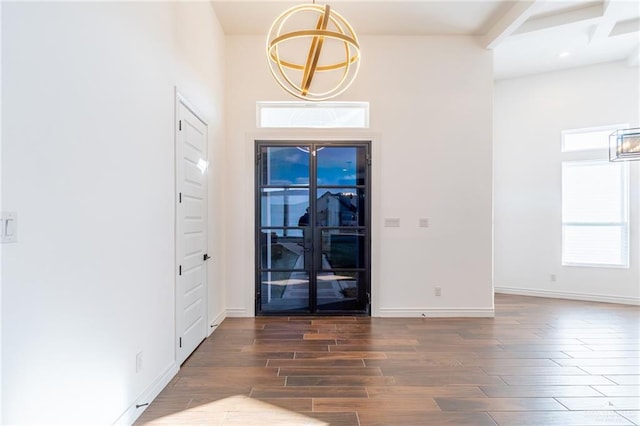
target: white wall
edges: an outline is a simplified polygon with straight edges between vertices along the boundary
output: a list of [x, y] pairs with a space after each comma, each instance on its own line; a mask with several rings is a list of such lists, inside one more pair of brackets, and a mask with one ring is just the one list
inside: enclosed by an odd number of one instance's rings
[[[0, 323], [0, 422], [2, 422], [3, 414], [3, 405], [2, 382], [3, 378], [2, 367], [2, 340], [3, 342], [2, 333], [2, 327]], [[2, 250], [3, 245], [0, 243], [0, 321], [2, 318], [2, 271], [3, 267], [2, 258]], [[2, 33], [1, 29], [2, 23], [2, 7], [0, 4], [0, 58], [2, 58]], [[0, 101], [0, 149], [1, 148], [2, 140], [2, 102]], [[2, 188], [1, 180], [0, 179], [0, 207], [0, 211], [4, 211], [3, 207]], [[0, 99], [2, 99], [2, 66], [0, 66]], [[2, 148], [0, 151], [0, 178], [1, 179], [2, 173]]]
[[[640, 294], [638, 220], [640, 213], [638, 206], [638, 163], [631, 163], [631, 264], [629, 269], [561, 267], [561, 130], [624, 123], [628, 123], [633, 127], [640, 125], [639, 111], [640, 75], [637, 68], [629, 68], [623, 63], [606, 64], [495, 82], [494, 134], [494, 160], [495, 286], [498, 291], [630, 303], [638, 303]], [[551, 274], [556, 274], [556, 282], [551, 282]]]
[[[254, 227], [254, 138], [333, 137], [360, 138], [369, 134], [373, 139], [373, 314], [383, 316], [493, 315], [492, 265], [492, 139], [492, 55], [469, 37], [361, 37], [363, 61], [359, 75], [352, 87], [337, 100], [367, 101], [371, 102], [371, 129], [367, 132], [266, 132], [255, 129], [255, 101], [294, 100], [278, 87], [268, 71], [264, 56], [264, 38], [255, 36], [229, 36], [227, 44], [227, 100], [228, 162], [233, 165], [228, 174], [231, 191], [227, 194], [229, 243], [228, 259], [229, 283], [227, 302], [230, 315], [253, 315], [254, 285], [253, 231]], [[401, 228], [382, 228], [384, 217], [401, 218]], [[431, 228], [417, 228], [420, 217], [430, 218]], [[434, 286], [442, 286], [442, 297], [434, 297]]]
[[[175, 373], [174, 344], [174, 85], [197, 107], [209, 123], [209, 150], [214, 160], [211, 184], [212, 207], [222, 186], [222, 99], [224, 38], [210, 4], [177, 2], [135, 3], [2, 3], [2, 209], [18, 212], [18, 243], [2, 247], [2, 397], [4, 423], [102, 424], [131, 421], [137, 413], [133, 405], [147, 401]], [[223, 268], [216, 262], [212, 263], [211, 319], [224, 312]], [[212, 208], [211, 234], [221, 234], [221, 214]], [[212, 235], [213, 253], [224, 264], [222, 245]], [[144, 352], [143, 372], [135, 374], [135, 354]]]

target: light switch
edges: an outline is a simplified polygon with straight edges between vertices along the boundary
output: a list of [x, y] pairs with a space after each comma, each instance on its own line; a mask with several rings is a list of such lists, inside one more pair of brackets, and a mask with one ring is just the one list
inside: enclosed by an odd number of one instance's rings
[[14, 212], [2, 212], [0, 216], [0, 231], [1, 237], [0, 242], [5, 243], [10, 243], [17, 242], [17, 214]]
[[6, 220], [5, 225], [5, 236], [9, 237], [14, 236], [15, 232], [15, 220], [10, 218]]
[[429, 219], [427, 218], [420, 218], [419, 221], [419, 227], [429, 227]]
[[400, 227], [400, 219], [398, 218], [385, 218], [384, 221], [384, 226], [387, 227]]

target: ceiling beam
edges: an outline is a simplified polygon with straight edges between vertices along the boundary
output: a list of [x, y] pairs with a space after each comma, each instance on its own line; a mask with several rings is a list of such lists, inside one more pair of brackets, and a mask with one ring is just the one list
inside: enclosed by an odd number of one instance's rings
[[607, 19], [605, 19], [600, 22], [594, 26], [593, 30], [589, 33], [589, 43], [593, 43], [608, 38], [615, 25], [615, 21]]
[[[603, 13], [603, 18], [596, 24], [592, 30], [589, 35], [589, 43], [593, 43], [608, 38], [615, 24], [615, 20], [611, 19], [611, 14], [610, 10], [611, 6], [611, 0], [604, 0], [602, 5]], [[607, 15], [608, 10], [609, 11], [608, 16]]]
[[525, 1], [518, 1], [492, 26], [483, 37], [483, 45], [488, 49], [493, 49], [499, 45], [502, 41], [512, 34], [533, 14], [537, 0], [527, 0]]
[[597, 23], [593, 30], [589, 36], [589, 43], [597, 42], [612, 37], [634, 33], [640, 31], [640, 18], [629, 19], [624, 21], [620, 19], [626, 16], [624, 12], [626, 4], [619, 1], [605, 0], [604, 5], [604, 15], [601, 21]]
[[638, 19], [633, 19], [625, 21], [617, 22], [614, 26], [608, 37], [611, 37], [629, 34], [637, 32], [640, 32], [640, 18], [636, 18]]
[[596, 5], [578, 9], [530, 19], [521, 26], [513, 35], [525, 34], [578, 23], [583, 23], [587, 21], [597, 21], [602, 19], [604, 15], [603, 5]]

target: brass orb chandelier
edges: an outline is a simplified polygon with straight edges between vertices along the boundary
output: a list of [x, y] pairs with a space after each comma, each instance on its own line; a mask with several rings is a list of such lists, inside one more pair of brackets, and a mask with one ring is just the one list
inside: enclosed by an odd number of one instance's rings
[[[349, 23], [328, 5], [317, 5], [315, 3], [295, 6], [282, 13], [273, 23], [268, 33], [266, 47], [268, 64], [273, 77], [283, 89], [294, 96], [304, 100], [319, 101], [330, 99], [344, 92], [353, 82], [358, 72], [360, 63], [360, 48], [357, 36]], [[306, 55], [306, 60], [301, 60]]]

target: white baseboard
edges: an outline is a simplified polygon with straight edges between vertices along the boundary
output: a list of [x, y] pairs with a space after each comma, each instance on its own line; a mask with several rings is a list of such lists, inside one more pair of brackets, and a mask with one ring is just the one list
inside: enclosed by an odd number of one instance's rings
[[208, 336], [209, 336], [213, 333], [226, 317], [228, 312], [224, 311], [221, 313], [210, 323], [208, 332]]
[[[136, 400], [114, 423], [116, 425], [130, 425], [134, 423], [146, 409], [148, 405], [136, 408], [136, 405], [149, 403], [150, 404], [157, 396], [169, 383], [178, 372], [180, 367], [175, 363], [172, 363], [160, 377], [139, 396]], [[208, 331], [208, 335], [211, 335], [227, 316], [227, 311], [222, 311], [211, 323]]]
[[[135, 401], [114, 423], [116, 425], [132, 425], [140, 415], [145, 411], [148, 406], [168, 384], [179, 371], [179, 366], [174, 362], [138, 397]], [[138, 406], [141, 404], [148, 404], [143, 406]]]
[[503, 287], [494, 287], [495, 293], [540, 297], [565, 299], [585, 301], [622, 304], [631, 305], [640, 305], [640, 299], [636, 298], [582, 293], [561, 292], [544, 290]]
[[379, 317], [415, 317], [438, 318], [467, 317], [495, 317], [495, 312], [493, 308], [474, 308], [470, 309], [466, 308], [393, 308], [381, 308], [379, 311]]
[[249, 313], [246, 308], [228, 308], [226, 311], [226, 316], [229, 317], [254, 317], [253, 313], [249, 314]]

